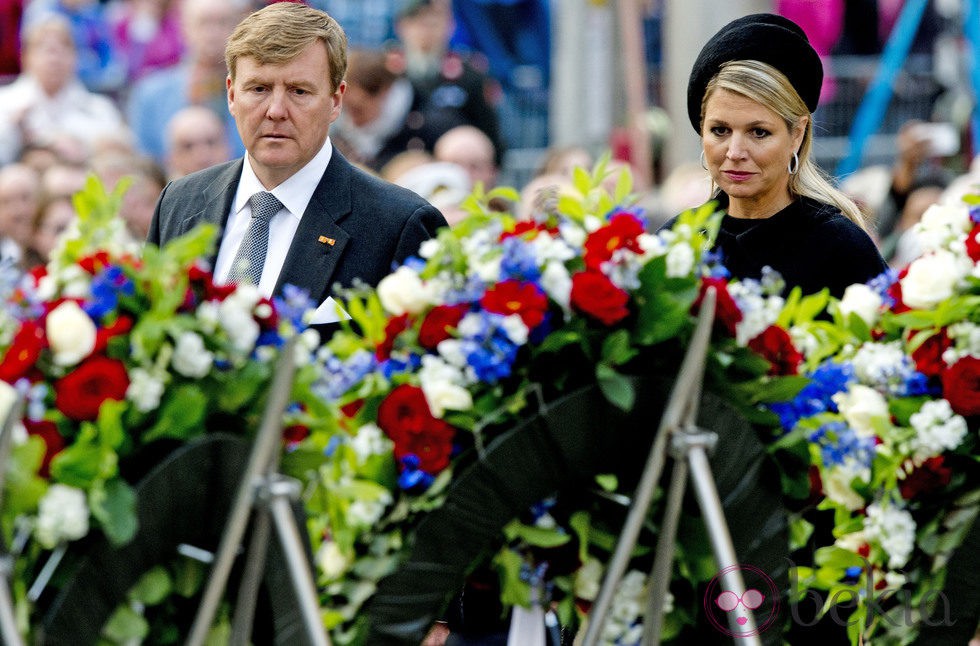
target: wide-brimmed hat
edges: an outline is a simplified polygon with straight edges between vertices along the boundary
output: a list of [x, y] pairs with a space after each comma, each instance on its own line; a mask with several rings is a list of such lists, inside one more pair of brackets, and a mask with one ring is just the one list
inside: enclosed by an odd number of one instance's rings
[[775, 14], [759, 13], [738, 18], [721, 28], [705, 45], [694, 64], [688, 84], [687, 102], [689, 118], [694, 129], [700, 134], [701, 105], [708, 84], [725, 62], [740, 60], [756, 60], [772, 66], [784, 74], [812, 113], [817, 108], [823, 77], [822, 63], [803, 30], [793, 21]]

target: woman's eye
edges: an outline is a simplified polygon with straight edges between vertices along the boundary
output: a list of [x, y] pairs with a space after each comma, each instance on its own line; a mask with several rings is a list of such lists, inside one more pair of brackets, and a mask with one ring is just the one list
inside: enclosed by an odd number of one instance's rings
[[758, 138], [762, 138], [766, 137], [770, 135], [770, 131], [760, 128], [756, 128], [752, 130], [753, 136]]
[[710, 129], [711, 133], [716, 136], [725, 136], [728, 132], [728, 128], [721, 126], [715, 126]]

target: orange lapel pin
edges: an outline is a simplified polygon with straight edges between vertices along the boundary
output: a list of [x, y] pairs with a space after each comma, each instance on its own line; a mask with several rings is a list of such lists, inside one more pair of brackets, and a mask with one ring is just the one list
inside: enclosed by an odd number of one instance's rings
[[318, 239], [318, 242], [332, 246], [334, 246], [336, 242], [336, 239], [321, 235]]

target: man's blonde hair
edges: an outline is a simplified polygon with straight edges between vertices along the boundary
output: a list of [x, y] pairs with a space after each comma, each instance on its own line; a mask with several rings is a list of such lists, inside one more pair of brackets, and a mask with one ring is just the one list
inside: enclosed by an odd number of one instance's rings
[[235, 81], [237, 60], [243, 57], [253, 57], [262, 65], [271, 64], [276, 65], [290, 62], [312, 43], [318, 40], [324, 44], [328, 55], [331, 90], [336, 91], [343, 80], [347, 69], [347, 37], [337, 21], [324, 12], [295, 2], [276, 2], [251, 14], [241, 21], [230, 36], [225, 51], [225, 58], [231, 80]]

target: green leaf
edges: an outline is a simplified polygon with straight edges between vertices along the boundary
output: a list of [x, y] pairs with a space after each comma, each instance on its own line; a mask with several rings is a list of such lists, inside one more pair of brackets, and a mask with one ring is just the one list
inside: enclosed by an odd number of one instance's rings
[[170, 438], [186, 440], [202, 434], [208, 398], [197, 385], [185, 384], [169, 391], [161, 405], [159, 420], [144, 434], [143, 441], [148, 442], [163, 438]]
[[547, 548], [557, 547], [568, 543], [571, 537], [568, 534], [562, 533], [555, 529], [530, 526], [515, 520], [510, 522], [503, 530], [505, 537], [510, 541], [520, 539], [532, 546]]
[[521, 579], [521, 573], [524, 562], [520, 555], [504, 547], [493, 559], [494, 564], [501, 576], [502, 586], [499, 599], [506, 605], [517, 605], [529, 607], [531, 602], [531, 594], [530, 585]]
[[119, 478], [115, 478], [103, 484], [97, 482], [89, 492], [89, 503], [93, 516], [98, 519], [106, 536], [114, 547], [118, 547], [126, 544], [131, 541], [136, 532], [138, 525], [136, 510], [136, 497], [134, 492], [126, 482]]
[[618, 487], [618, 477], [614, 474], [600, 474], [595, 477], [595, 479], [598, 485], [606, 492], [615, 492]]
[[121, 604], [110, 617], [103, 629], [103, 636], [113, 642], [121, 644], [133, 641], [141, 642], [149, 633], [149, 625], [145, 618], [139, 614], [128, 604]]
[[637, 350], [633, 348], [630, 342], [630, 335], [628, 331], [624, 329], [619, 329], [606, 337], [603, 342], [601, 354], [603, 360], [611, 365], [616, 366], [621, 365], [629, 361], [637, 354]]
[[599, 363], [596, 367], [596, 373], [600, 389], [608, 401], [622, 410], [627, 411], [632, 410], [636, 394], [631, 381], [626, 377], [619, 373], [612, 367], [604, 363]]
[[144, 574], [128, 593], [130, 599], [149, 606], [158, 605], [167, 599], [173, 590], [173, 584], [170, 576], [165, 567], [158, 565]]
[[29, 436], [26, 442], [11, 447], [11, 457], [7, 467], [3, 506], [3, 515], [12, 519], [22, 514], [31, 512], [36, 509], [46, 490], [46, 482], [36, 474], [42, 463], [46, 448], [44, 441], [39, 436]]

